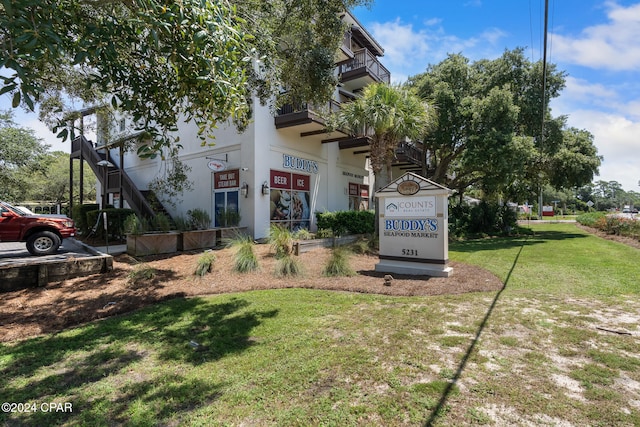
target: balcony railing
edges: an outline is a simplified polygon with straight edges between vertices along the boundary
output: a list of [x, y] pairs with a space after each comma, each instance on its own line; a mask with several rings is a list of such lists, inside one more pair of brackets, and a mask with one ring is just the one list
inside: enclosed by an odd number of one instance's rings
[[354, 58], [343, 62], [338, 65], [338, 71], [339, 75], [346, 75], [353, 72], [366, 70], [375, 80], [386, 83], [390, 83], [390, 73], [378, 60], [376, 56], [366, 49], [362, 49], [354, 53]]
[[311, 103], [303, 102], [298, 102], [291, 104], [286, 104], [279, 108], [277, 112], [277, 116], [305, 111], [311, 111], [316, 113], [322, 116], [325, 116], [331, 113], [339, 111], [340, 107], [340, 102], [331, 99], [328, 103], [320, 105], [316, 105]]

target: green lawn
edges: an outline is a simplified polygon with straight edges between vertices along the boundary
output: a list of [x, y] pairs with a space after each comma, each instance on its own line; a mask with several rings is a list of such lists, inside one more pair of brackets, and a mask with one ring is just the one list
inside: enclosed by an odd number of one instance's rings
[[[0, 395], [5, 402], [29, 403], [29, 412], [0, 413], [0, 423], [8, 425], [202, 425], [562, 425], [640, 425], [640, 262], [640, 251], [588, 235], [571, 224], [542, 224], [534, 226], [534, 236], [451, 244], [450, 259], [484, 266], [502, 278], [507, 286], [500, 292], [430, 297], [394, 297], [294, 289], [255, 292], [166, 302], [130, 315], [110, 319], [41, 338], [0, 345]], [[44, 411], [50, 402], [71, 404], [73, 412]]]

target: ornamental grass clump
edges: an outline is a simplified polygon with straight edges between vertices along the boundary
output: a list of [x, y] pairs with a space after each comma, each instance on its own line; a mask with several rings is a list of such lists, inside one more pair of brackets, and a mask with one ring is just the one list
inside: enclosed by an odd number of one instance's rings
[[194, 274], [199, 277], [202, 277], [208, 273], [212, 271], [213, 264], [216, 259], [215, 254], [211, 251], [206, 251], [197, 259], [196, 268]]
[[292, 277], [300, 275], [303, 271], [302, 266], [298, 259], [289, 254], [278, 259], [276, 263], [275, 271], [276, 277]]
[[128, 283], [130, 286], [137, 287], [142, 285], [151, 281], [156, 277], [157, 273], [156, 269], [144, 263], [140, 264], [128, 273]]
[[241, 273], [245, 273], [259, 270], [259, 263], [254, 250], [254, 243], [249, 236], [242, 236], [240, 235], [230, 241], [230, 246], [235, 249], [234, 262], [234, 270]]
[[269, 241], [277, 259], [275, 270], [275, 274], [279, 277], [296, 276], [302, 273], [302, 266], [298, 259], [294, 258], [293, 253], [293, 236], [290, 230], [282, 226], [273, 224], [270, 228], [269, 235]]
[[275, 257], [279, 259], [280, 258], [290, 255], [293, 249], [293, 236], [291, 231], [285, 227], [280, 225], [272, 224], [269, 230], [269, 242], [275, 253]]
[[349, 264], [349, 257], [350, 253], [345, 247], [336, 247], [332, 249], [332, 253], [323, 270], [323, 275], [331, 277], [348, 276], [354, 276], [356, 273]]

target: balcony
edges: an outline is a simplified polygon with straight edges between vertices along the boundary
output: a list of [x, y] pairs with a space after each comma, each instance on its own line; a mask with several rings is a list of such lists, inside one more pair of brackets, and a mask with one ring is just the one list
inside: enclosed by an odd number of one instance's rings
[[326, 131], [326, 117], [331, 113], [340, 110], [340, 102], [332, 100], [326, 104], [319, 106], [306, 103], [288, 104], [283, 105], [277, 112], [274, 121], [276, 129], [282, 130], [288, 128], [295, 131], [301, 137], [307, 137], [312, 136], [325, 137], [329, 134]]
[[381, 64], [376, 56], [367, 49], [362, 49], [354, 52], [354, 58], [338, 63], [338, 73], [340, 81], [347, 90], [353, 91], [361, 88], [371, 83], [378, 82], [390, 83], [390, 72]]

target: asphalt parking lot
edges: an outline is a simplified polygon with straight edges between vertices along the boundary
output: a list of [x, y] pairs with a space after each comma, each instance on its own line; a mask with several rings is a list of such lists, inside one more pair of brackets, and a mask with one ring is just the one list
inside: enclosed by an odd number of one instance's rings
[[73, 238], [63, 239], [62, 244], [56, 254], [44, 256], [33, 256], [27, 251], [25, 243], [15, 242], [0, 242], [0, 266], [22, 265], [36, 262], [49, 261], [65, 261], [70, 259], [85, 258], [91, 257], [101, 254], [97, 248], [93, 248], [82, 243]]

